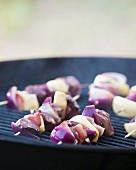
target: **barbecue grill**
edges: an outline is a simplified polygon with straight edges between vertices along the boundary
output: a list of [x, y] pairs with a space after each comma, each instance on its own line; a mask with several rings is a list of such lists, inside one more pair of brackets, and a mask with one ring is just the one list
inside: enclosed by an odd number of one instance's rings
[[[20, 118], [29, 113], [24, 111], [23, 112], [11, 109], [6, 106], [0, 106], [0, 169], [9, 169], [7, 168], [18, 169], [63, 169], [108, 169], [122, 168], [126, 169], [135, 167], [136, 154], [135, 141], [132, 137], [124, 138], [126, 133], [123, 127], [124, 123], [129, 122], [130, 119], [117, 116], [110, 109], [111, 121], [115, 130], [115, 135], [112, 137], [101, 137], [96, 144], [88, 145], [76, 145], [65, 144], [59, 145], [53, 144], [50, 140], [50, 131], [40, 135], [40, 141], [25, 137], [19, 136], [15, 136], [11, 129], [11, 122], [16, 122]], [[16, 85], [21, 91], [26, 85], [33, 84], [41, 84], [60, 76], [64, 76], [73, 75], [79, 79], [82, 84], [87, 83], [91, 83], [96, 75], [103, 72], [119, 72], [125, 74], [128, 78], [128, 82], [130, 86], [136, 84], [136, 79], [135, 75], [136, 71], [136, 59], [116, 58], [112, 58], [74, 57], [69, 58], [61, 58], [39, 59], [24, 60], [3, 62], [0, 63], [0, 99], [1, 101], [5, 100], [5, 95], [7, 91], [11, 86]], [[81, 97], [78, 101], [82, 111], [85, 106], [88, 105], [88, 89], [84, 88], [82, 91]]]

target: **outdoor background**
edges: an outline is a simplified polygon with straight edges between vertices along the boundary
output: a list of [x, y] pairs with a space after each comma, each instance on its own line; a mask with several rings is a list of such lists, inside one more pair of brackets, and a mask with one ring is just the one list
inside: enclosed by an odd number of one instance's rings
[[111, 57], [109, 56], [122, 57], [136, 57], [136, 0], [0, 0], [0, 61], [4, 60], [25, 58], [61, 56], [104, 56]]

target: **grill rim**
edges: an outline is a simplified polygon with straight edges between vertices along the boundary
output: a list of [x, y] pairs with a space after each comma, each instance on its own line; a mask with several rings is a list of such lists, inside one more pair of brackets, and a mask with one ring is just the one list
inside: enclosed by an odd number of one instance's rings
[[128, 153], [132, 153], [136, 154], [136, 149], [134, 148], [127, 148], [113, 147], [109, 147], [105, 146], [99, 147], [101, 146], [97, 147], [92, 145], [86, 146], [88, 145], [78, 145], [64, 144], [59, 145], [51, 143], [40, 142], [40, 143], [33, 140], [34, 143], [32, 145], [32, 139], [30, 143], [28, 140], [24, 141], [21, 141], [21, 138], [19, 138], [15, 140], [14, 137], [10, 136], [11, 137], [7, 137], [1, 138], [0, 136], [0, 144], [1, 142], [10, 143], [12, 146], [12, 144], [16, 144], [15, 143], [23, 146], [23, 145], [27, 146], [31, 146], [35, 148], [35, 147], [48, 148], [52, 149], [52, 150], [56, 149], [54, 150], [58, 149], [63, 151], [64, 150], [70, 151], [85, 152], [94, 152], [111, 153], [122, 153], [126, 154]]

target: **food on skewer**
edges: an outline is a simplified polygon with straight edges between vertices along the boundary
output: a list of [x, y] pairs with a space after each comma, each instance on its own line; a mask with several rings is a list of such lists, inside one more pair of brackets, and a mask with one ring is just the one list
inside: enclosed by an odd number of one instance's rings
[[32, 109], [37, 109], [39, 108], [39, 104], [37, 98], [35, 94], [29, 94], [28, 92], [24, 91], [22, 91], [18, 90], [16, 86], [12, 86], [8, 91], [6, 95], [6, 100], [9, 108], [20, 110], [20, 111], [24, 110], [24, 111]]
[[80, 95], [81, 93], [82, 86], [81, 85], [79, 81], [76, 77], [72, 76], [67, 76], [65, 77], [60, 77], [53, 80], [51, 80], [46, 83], [47, 85], [47, 86], [51, 87], [55, 89], [55, 91], [58, 90], [58, 91], [62, 91], [62, 89], [57, 89], [61, 87], [61, 84], [64, 84], [63, 88], [64, 92], [69, 94], [73, 97], [77, 95]]
[[94, 80], [94, 84], [99, 87], [105, 89], [109, 91], [115, 95], [117, 95], [126, 96], [127, 95], [129, 91], [129, 87], [127, 83], [126, 84], [127, 79], [125, 75], [121, 74], [122, 73], [106, 72], [108, 73], [103, 73], [96, 76]]
[[113, 136], [114, 134], [114, 130], [112, 125], [110, 122], [110, 118], [109, 114], [101, 110], [95, 109], [95, 107], [93, 106], [86, 106], [82, 114], [83, 115], [78, 115], [71, 118], [70, 120], [64, 121], [59, 125], [54, 128], [51, 133], [50, 136], [51, 141], [58, 144], [66, 143], [77, 144], [90, 144], [94, 142], [97, 142], [100, 136], [104, 135], [103, 134], [107, 136]]
[[50, 97], [46, 98], [41, 107], [37, 110], [31, 110], [29, 114], [18, 120], [16, 123], [12, 122], [11, 126], [13, 131], [15, 134], [16, 135], [21, 135], [31, 137], [31, 135], [36, 138], [37, 137], [36, 135], [45, 131], [49, 131], [59, 124], [65, 119], [67, 118], [71, 118], [71, 117], [79, 114], [80, 112], [80, 108], [75, 99], [68, 95], [67, 95], [63, 92], [56, 91], [53, 100], [52, 97]]
[[114, 96], [115, 95], [111, 93], [111, 92], [104, 89], [98, 87], [93, 84], [92, 83], [89, 87], [89, 94], [88, 92], [89, 96], [89, 104], [91, 105], [95, 105], [96, 108], [103, 109], [111, 109], [112, 107], [112, 103]]
[[[94, 105], [99, 109], [113, 109], [113, 110], [117, 115], [130, 118], [136, 116], [136, 86], [132, 86], [129, 90], [129, 87], [127, 83], [127, 77], [124, 75], [119, 73], [111, 72], [106, 72], [108, 73], [103, 73], [96, 76], [93, 83], [89, 85], [89, 94], [88, 92], [89, 97], [88, 102], [89, 100], [89, 104]], [[127, 97], [122, 97], [122, 96], [126, 96]]]
[[30, 85], [26, 86], [24, 90], [30, 94], [36, 94], [38, 101], [40, 105], [42, 104], [46, 97], [53, 97], [55, 92], [54, 89], [50, 88], [45, 84], [41, 84], [39, 85]]
[[103, 110], [95, 109], [95, 106], [93, 105], [89, 105], [88, 107], [87, 105], [83, 111], [82, 115], [86, 116], [91, 117], [93, 118], [95, 123], [98, 125], [103, 126], [101, 127], [105, 128], [104, 135], [107, 136], [113, 136], [114, 134], [114, 130], [112, 125], [110, 121], [110, 114], [106, 112]]
[[43, 119], [43, 118], [40, 114], [40, 112], [36, 112], [38, 113], [32, 114], [27, 115], [20, 119], [15, 123], [13, 122], [11, 123], [11, 127], [16, 136], [21, 135], [19, 136], [23, 136], [30, 137], [35, 139], [39, 139], [40, 138], [36, 135], [39, 133], [43, 133], [45, 130]]
[[99, 109], [112, 109], [112, 103], [115, 96], [118, 95], [124, 96], [128, 94], [129, 90], [129, 87], [127, 83], [127, 77], [124, 75], [120, 73], [112, 72], [105, 72], [107, 73], [103, 73], [96, 76], [92, 84], [90, 84], [89, 89], [89, 94], [88, 92], [89, 97], [88, 102], [89, 100], [89, 104], [93, 104]]
[[25, 87], [25, 91], [26, 91], [31, 94], [36, 94], [38, 99], [39, 103], [42, 104], [45, 98], [48, 97], [52, 97], [54, 95], [55, 91], [61, 91], [67, 94], [69, 94], [73, 97], [77, 95], [80, 95], [81, 93], [81, 89], [82, 89], [81, 85], [79, 81], [76, 77], [72, 76], [67, 76], [65, 77], [60, 77], [53, 80], [48, 81], [46, 84], [38, 85], [29, 85]]
[[68, 77], [63, 77], [57, 78], [53, 80], [48, 81], [46, 84], [34, 85], [27, 85], [23, 91], [18, 90], [16, 86], [12, 86], [8, 91], [6, 95], [6, 101], [2, 101], [1, 100], [0, 105], [3, 105], [8, 104], [8, 107], [13, 109], [22, 110], [20, 111], [34, 109], [38, 109], [39, 105], [40, 105], [44, 102], [45, 98], [49, 97], [53, 97], [55, 93], [55, 91], [61, 91], [72, 96], [72, 97], [76, 96], [80, 96], [82, 87], [79, 81], [76, 77], [72, 76], [66, 76]]

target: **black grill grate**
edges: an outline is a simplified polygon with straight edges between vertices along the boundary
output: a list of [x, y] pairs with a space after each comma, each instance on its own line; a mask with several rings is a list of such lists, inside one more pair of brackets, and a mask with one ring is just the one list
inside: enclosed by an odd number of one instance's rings
[[[79, 79], [81, 83], [88, 83], [92, 82], [95, 76], [100, 73], [105, 72], [111, 71], [120, 72], [126, 75], [128, 78], [129, 85], [136, 85], [135, 75], [136, 69], [135, 65], [136, 59], [106, 58], [81, 58], [64, 58], [66, 59], [61, 58], [43, 59], [31, 60], [13, 61], [0, 63], [0, 99], [1, 101], [5, 100], [5, 96], [6, 92], [12, 85], [16, 85], [21, 91], [24, 87], [29, 84], [37, 84], [44, 83], [53, 78], [61, 76], [74, 75]], [[41, 144], [51, 143], [49, 135], [51, 133], [46, 132], [40, 136], [41, 141], [32, 140], [34, 139], [18, 136], [20, 137], [15, 137], [11, 129], [11, 121], [16, 122], [20, 118], [29, 113], [30, 112], [19, 112], [19, 111], [7, 108], [7, 106], [0, 106], [0, 139], [10, 140], [12, 137], [12, 142], [17, 140], [22, 141], [26, 143], [36, 143]], [[112, 137], [101, 137], [95, 146], [99, 148], [100, 147], [105, 147], [105, 146], [109, 148], [113, 147], [128, 148], [134, 148], [135, 139], [129, 138], [125, 139], [124, 137], [126, 133], [123, 127], [123, 124], [130, 121], [130, 119], [119, 117], [115, 115], [112, 111], [110, 111], [111, 117], [111, 121], [114, 127], [115, 131], [115, 135]], [[81, 107], [81, 112], [88, 103], [87, 100], [88, 98], [87, 93], [87, 89], [84, 89], [81, 97], [78, 102]]]
[[[131, 121], [127, 118], [124, 118], [116, 116], [112, 111], [110, 111], [111, 119], [111, 121], [114, 127], [115, 131], [115, 135], [112, 137], [104, 137], [103, 135], [95, 145], [97, 147], [117, 147], [134, 148], [134, 139], [130, 138], [125, 138], [123, 137], [127, 134], [126, 133], [123, 127], [124, 123]], [[4, 135], [5, 139], [7, 137], [14, 137], [15, 142], [17, 138], [21, 139], [22, 140], [28, 141], [29, 143], [33, 143], [34, 141], [30, 138], [23, 137], [19, 136], [18, 137], [14, 136], [14, 134], [11, 129], [11, 122], [15, 122], [20, 118], [29, 113], [30, 112], [22, 112], [15, 110], [7, 108], [7, 106], [1, 106], [0, 109], [0, 136], [3, 137]], [[87, 102], [87, 89], [84, 89], [82, 93], [81, 97], [78, 102], [81, 107], [81, 112], [88, 103]], [[40, 144], [42, 141], [42, 144], [51, 143], [50, 138], [50, 132], [46, 132], [40, 135], [40, 141], [35, 141], [38, 142]], [[5, 92], [3, 92], [2, 94], [1, 92], [0, 101], [5, 100]]]

